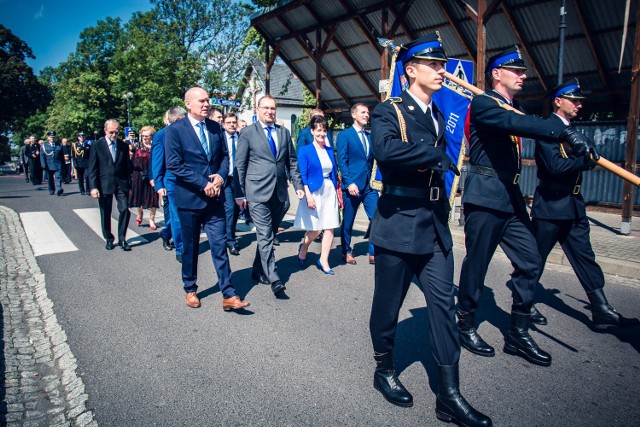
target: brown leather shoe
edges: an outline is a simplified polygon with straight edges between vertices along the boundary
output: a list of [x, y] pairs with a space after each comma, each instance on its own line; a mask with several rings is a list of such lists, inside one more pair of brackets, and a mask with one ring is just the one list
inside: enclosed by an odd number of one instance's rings
[[223, 299], [222, 305], [224, 311], [229, 311], [233, 310], [242, 309], [250, 305], [250, 302], [242, 301], [238, 296], [234, 296], [230, 298]]
[[190, 292], [186, 294], [186, 303], [189, 307], [194, 308], [198, 308], [202, 305], [201, 304], [196, 292]]
[[346, 253], [343, 258], [347, 264], [349, 264], [353, 265], [357, 264], [356, 260], [351, 253]]
[[369, 264], [374, 265], [375, 263], [375, 257], [373, 256], [369, 256]]

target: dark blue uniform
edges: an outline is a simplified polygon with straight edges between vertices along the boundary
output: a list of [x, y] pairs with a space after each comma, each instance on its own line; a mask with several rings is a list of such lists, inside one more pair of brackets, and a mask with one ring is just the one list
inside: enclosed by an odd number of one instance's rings
[[82, 196], [90, 192], [89, 177], [87, 170], [89, 163], [91, 145], [86, 140], [82, 141], [78, 140], [72, 144], [72, 157], [74, 160], [78, 183], [79, 190]]
[[498, 101], [509, 103], [500, 93], [488, 89], [485, 95], [476, 96], [471, 103], [470, 116], [470, 169], [465, 182], [462, 201], [465, 214], [465, 244], [467, 253], [463, 262], [458, 296], [460, 310], [466, 313], [474, 313], [477, 307], [490, 261], [498, 245], [505, 251], [515, 268], [512, 276], [514, 308], [522, 308], [524, 312], [528, 312], [533, 301], [534, 290], [541, 268], [541, 261], [531, 229], [531, 224], [518, 182], [521, 166], [520, 140], [514, 135], [548, 141], [557, 141], [566, 125], [516, 113], [503, 108]]
[[42, 146], [40, 152], [40, 160], [43, 170], [45, 170], [48, 176], [48, 184], [49, 194], [53, 195], [56, 190], [58, 195], [61, 195], [63, 191], [62, 186], [62, 175], [61, 175], [64, 162], [64, 158], [62, 146], [58, 141], [52, 142], [45, 141]]
[[[581, 193], [582, 171], [593, 169], [595, 163], [582, 156], [575, 157], [570, 148], [557, 144], [538, 144], [534, 152], [538, 169], [539, 184], [535, 191], [532, 213], [534, 232], [543, 265], [556, 243], [560, 243], [582, 286], [588, 292], [604, 287], [604, 275], [596, 260], [590, 242], [590, 230], [583, 197]], [[553, 122], [562, 123], [561, 119], [553, 113], [548, 120]]]
[[[437, 134], [431, 117], [425, 114], [410, 95], [404, 91], [399, 98], [393, 98], [378, 105], [372, 112], [372, 146], [378, 167], [382, 173], [384, 186], [372, 221], [370, 239], [375, 246], [375, 289], [370, 324], [374, 351], [378, 354], [390, 353], [393, 348], [399, 312], [413, 276], [417, 277], [428, 303], [429, 327], [434, 358], [439, 365], [456, 365], [461, 351], [455, 326], [452, 240], [448, 224], [449, 205], [444, 186], [443, 174], [448, 170], [451, 161], [446, 154], [443, 133], [445, 126], [441, 112], [434, 108], [439, 130]], [[402, 142], [398, 118], [392, 102], [399, 107], [406, 123], [408, 142]]]

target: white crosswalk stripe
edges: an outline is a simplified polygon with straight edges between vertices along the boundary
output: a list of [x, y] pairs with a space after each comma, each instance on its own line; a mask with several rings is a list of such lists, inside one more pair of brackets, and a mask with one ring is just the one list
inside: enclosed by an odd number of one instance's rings
[[[74, 209], [73, 211], [102, 239], [102, 231], [99, 208], [86, 208], [82, 209]], [[129, 228], [128, 227], [126, 235], [128, 244], [141, 243], [149, 243], [146, 239]], [[117, 221], [112, 216], [111, 221], [112, 232], [117, 231], [118, 227]], [[135, 216], [131, 217], [135, 219]]]
[[67, 236], [48, 211], [42, 212], [24, 212], [19, 214], [28, 239], [32, 247], [35, 256], [75, 251], [79, 250]]

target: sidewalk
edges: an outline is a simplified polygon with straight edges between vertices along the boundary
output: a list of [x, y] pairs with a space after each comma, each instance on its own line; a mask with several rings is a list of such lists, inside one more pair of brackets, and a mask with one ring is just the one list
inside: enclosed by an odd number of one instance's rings
[[[640, 278], [640, 218], [635, 217], [632, 221], [632, 231], [630, 235], [620, 235], [620, 226], [621, 218], [619, 214], [613, 214], [593, 211], [587, 213], [591, 229], [591, 242], [597, 261], [604, 273], [624, 277], [636, 279]], [[464, 228], [458, 224], [457, 218], [450, 221], [450, 228], [455, 245], [464, 249]], [[569, 262], [559, 245], [555, 245], [546, 262], [552, 264], [570, 266]], [[365, 233], [369, 222], [364, 212], [364, 208], [360, 207], [353, 228]], [[298, 200], [291, 186], [289, 189], [291, 206], [285, 219], [294, 221]]]

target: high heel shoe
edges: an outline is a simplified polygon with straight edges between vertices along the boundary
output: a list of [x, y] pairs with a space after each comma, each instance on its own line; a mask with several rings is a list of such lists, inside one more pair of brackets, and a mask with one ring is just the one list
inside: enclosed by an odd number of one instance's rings
[[297, 258], [297, 260], [301, 267], [304, 267], [306, 264], [306, 259], [301, 258], [300, 256], [300, 252], [302, 248], [303, 244], [301, 243], [299, 246]]
[[334, 275], [334, 271], [332, 269], [324, 270], [324, 269], [319, 259], [317, 262], [317, 268], [323, 272], [325, 274], [330, 275]]
[[136, 223], [139, 227], [141, 225], [142, 221], [142, 217], [137, 217], [136, 219]]
[[154, 219], [150, 219], [149, 224], [150, 224], [149, 226], [150, 230], [157, 230], [157, 226], [154, 221]]

